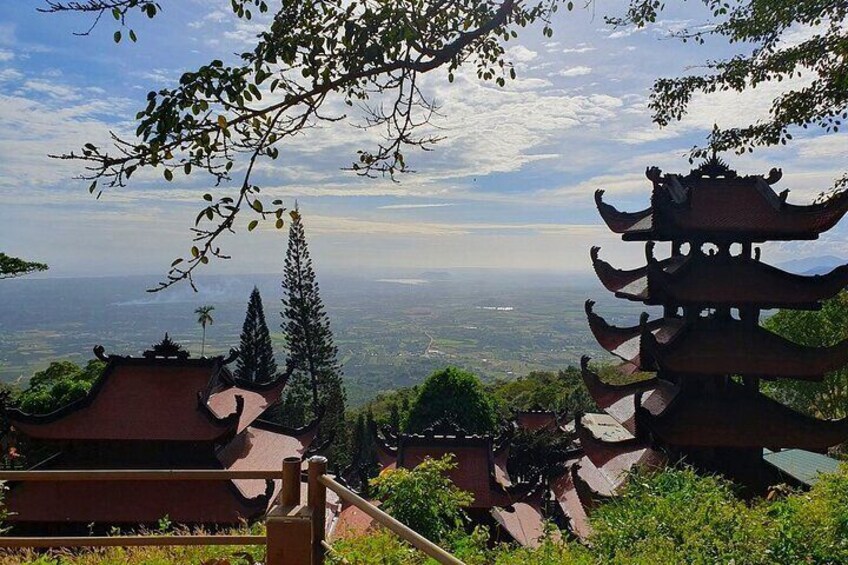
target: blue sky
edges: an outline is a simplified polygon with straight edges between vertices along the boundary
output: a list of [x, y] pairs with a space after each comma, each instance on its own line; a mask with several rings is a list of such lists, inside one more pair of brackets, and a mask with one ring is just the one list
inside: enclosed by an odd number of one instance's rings
[[[634, 266], [644, 258], [641, 245], [621, 243], [602, 226], [592, 201], [595, 188], [607, 189], [607, 199], [625, 210], [645, 207], [650, 190], [643, 170], [655, 164], [667, 171], [687, 171], [687, 149], [702, 142], [714, 123], [730, 127], [766, 114], [767, 103], [786, 85], [767, 85], [743, 96], [728, 93], [696, 98], [688, 118], [664, 130], [653, 125], [645, 103], [655, 77], [677, 75], [709, 58], [725, 57], [739, 49], [715, 40], [706, 46], [684, 45], [665, 37], [670, 29], [706, 21], [698, 1], [673, 6], [655, 26], [633, 33], [606, 29], [602, 15], [620, 13], [626, 2], [597, 0], [591, 8], [557, 13], [553, 38], [544, 38], [539, 28], [527, 29], [508, 50], [519, 77], [504, 88], [478, 82], [472, 74], [460, 73], [452, 84], [439, 72], [426, 76], [424, 88], [442, 107], [436, 123], [447, 138], [432, 152], [406, 155], [416, 173], [402, 177], [400, 183], [359, 178], [343, 170], [369, 142], [370, 135], [350, 126], [357, 116], [309, 132], [294, 144], [281, 148], [280, 160], [262, 165], [256, 179], [268, 195], [301, 205], [316, 264], [325, 269], [426, 269], [457, 267], [486, 267], [573, 271], [589, 270], [589, 246], [602, 244], [604, 257], [622, 266]], [[151, 22], [137, 16], [131, 21], [140, 41], [113, 44], [114, 21], [106, 18], [87, 38], [72, 35], [89, 27], [89, 18], [35, 13], [40, 1], [7, 2], [0, 17], [0, 191], [5, 205], [0, 210], [2, 251], [50, 263], [49, 276], [107, 275], [164, 273], [169, 262], [190, 247], [189, 228], [210, 182], [198, 174], [169, 183], [141, 174], [129, 188], [107, 193], [97, 202], [87, 193], [86, 184], [73, 180], [79, 165], [49, 159], [46, 155], [75, 149], [87, 141], [104, 141], [110, 130], [132, 131], [132, 116], [144, 106], [147, 91], [174, 84], [182, 72], [246, 49], [263, 23], [239, 21], [230, 14], [226, 0], [164, 2], [165, 12]], [[790, 202], [807, 203], [843, 172], [847, 144], [845, 134], [825, 136], [809, 130], [790, 146], [726, 159], [742, 173], [765, 173], [773, 166], [782, 167], [785, 175], [778, 188], [791, 188]], [[223, 245], [235, 258], [209, 267], [208, 273], [277, 272], [282, 266], [286, 234], [263, 228], [249, 234], [243, 229]], [[776, 262], [799, 256], [844, 254], [847, 220], [816, 243], [769, 245], [763, 258]]]

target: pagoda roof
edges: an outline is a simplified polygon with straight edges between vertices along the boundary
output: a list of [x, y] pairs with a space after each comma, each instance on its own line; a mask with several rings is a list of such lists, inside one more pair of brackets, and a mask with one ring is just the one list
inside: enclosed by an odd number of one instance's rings
[[[257, 421], [242, 431], [215, 454], [224, 470], [269, 470], [278, 468], [284, 458], [291, 457], [305, 458], [317, 435], [319, 419], [315, 419], [310, 425], [298, 430], [296, 435], [290, 434], [291, 431], [269, 422]], [[246, 479], [239, 479], [231, 481], [244, 498], [252, 499], [266, 492], [268, 482], [273, 483], [271, 503], [278, 493], [281, 485], [279, 480], [269, 481]]]
[[[152, 524], [166, 516], [176, 523], [193, 524], [235, 524], [262, 516], [273, 504], [280, 489], [280, 480], [134, 481], [107, 481], [92, 482], [26, 482], [12, 483], [5, 502], [11, 513], [10, 522], [39, 523], [37, 522], [88, 524]], [[273, 424], [257, 422], [234, 437], [216, 453], [221, 470], [277, 470], [284, 457], [304, 457], [315, 437], [316, 426], [311, 427], [298, 436], [289, 436], [277, 430]]]
[[13, 408], [6, 409], [6, 416], [15, 429], [32, 438], [59, 441], [69, 440], [90, 441], [102, 440], [137, 441], [215, 441], [241, 433], [277, 398], [286, 380], [284, 376], [266, 385], [235, 382], [221, 357], [193, 359], [185, 357], [160, 358], [148, 357], [140, 358], [109, 356], [107, 367], [85, 396], [49, 414], [29, 414]]
[[741, 321], [713, 316], [688, 322], [676, 317], [659, 318], [649, 322], [644, 314], [640, 325], [629, 327], [613, 327], [592, 311], [592, 302], [588, 300], [587, 305], [590, 327], [598, 342], [608, 351], [645, 371], [661, 370], [678, 375], [710, 376], [717, 375], [737, 375], [770, 378], [787, 378], [819, 381], [825, 374], [848, 364], [848, 339], [832, 347], [807, 347], [792, 342], [758, 326], [751, 327]]
[[[495, 521], [518, 543], [524, 547], [537, 548], [545, 537], [545, 525], [546, 519], [543, 512], [543, 504], [541, 497], [537, 495], [503, 508], [498, 507], [492, 508], [490, 512]], [[559, 532], [554, 532], [555, 537]]]
[[783, 173], [774, 168], [767, 177], [762, 175], [741, 176], [714, 157], [686, 175], [664, 174], [656, 167], [649, 168], [645, 174], [653, 184], [651, 206], [638, 212], [622, 212], [603, 201], [603, 189], [595, 193], [596, 204], [603, 219], [611, 230], [622, 235], [624, 240], [637, 241], [752, 241], [816, 239], [819, 234], [832, 228], [848, 210], [848, 191], [844, 191], [823, 202], [803, 206], [786, 203], [787, 190], [778, 195], [771, 186], [779, 180]]
[[631, 470], [635, 467], [647, 467], [656, 468], [662, 466], [666, 460], [664, 455], [652, 447], [649, 442], [633, 435], [609, 414], [585, 414], [575, 419], [577, 434], [585, 456], [580, 462], [581, 477], [586, 477], [587, 484], [594, 484], [593, 490], [600, 495], [611, 495], [624, 481]]
[[568, 521], [571, 532], [580, 539], [584, 540], [590, 537], [592, 531], [588, 517], [587, 507], [580, 498], [573, 477], [572, 471], [577, 460], [572, 460], [568, 466], [569, 470], [553, 481], [551, 485], [551, 490], [557, 503]]
[[581, 360], [581, 371], [584, 382], [590, 395], [599, 408], [611, 416], [633, 435], [637, 435], [635, 418], [637, 397], [643, 408], [654, 414], [661, 414], [674, 399], [680, 390], [678, 386], [666, 380], [656, 377], [623, 385], [614, 385], [603, 382], [588, 366], [589, 357], [585, 356]]
[[837, 267], [827, 274], [807, 276], [790, 273], [747, 257], [722, 255], [707, 256], [697, 250], [685, 256], [677, 256], [658, 261], [652, 256], [653, 242], [646, 244], [647, 265], [643, 267], [631, 270], [619, 270], [599, 258], [599, 247], [593, 247], [591, 253], [593, 266], [603, 285], [618, 297], [651, 305], [696, 305], [704, 307], [752, 305], [762, 309], [778, 308], [817, 309], [820, 301], [832, 297], [848, 285], [848, 265]]
[[640, 408], [637, 415], [638, 427], [644, 426], [663, 442], [671, 445], [692, 447], [795, 448], [814, 450], [823, 450], [848, 440], [848, 419], [830, 421], [813, 418], [799, 413], [762, 394], [731, 383], [723, 391], [708, 395], [682, 394], [660, 414], [653, 414]]

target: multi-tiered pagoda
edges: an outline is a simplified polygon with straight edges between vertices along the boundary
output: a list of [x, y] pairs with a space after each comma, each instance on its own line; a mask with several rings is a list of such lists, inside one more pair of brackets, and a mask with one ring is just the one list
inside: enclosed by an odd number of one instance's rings
[[[601, 259], [598, 247], [591, 252], [594, 268], [604, 286], [618, 297], [662, 308], [662, 316], [651, 320], [646, 313], [635, 326], [615, 327], [594, 312], [592, 300], [586, 306], [591, 330], [602, 347], [623, 360], [630, 370], [656, 373], [654, 379], [620, 388], [603, 383], [584, 365], [584, 379], [595, 401], [639, 441], [664, 448], [674, 458], [683, 456], [699, 466], [724, 473], [755, 487], [770, 481], [761, 462], [764, 448], [797, 448], [820, 451], [848, 440], [848, 421], [825, 421], [802, 415], [759, 392], [761, 379], [798, 379], [819, 382], [825, 374], [848, 364], [848, 340], [832, 347], [807, 347], [795, 344], [759, 326], [761, 311], [776, 308], [813, 310], [848, 285], [848, 264], [823, 275], [807, 276], [792, 274], [760, 262], [760, 250], [753, 245], [769, 241], [813, 240], [835, 225], [848, 210], [848, 194], [844, 193], [817, 204], [802, 206], [787, 203], [788, 190], [778, 193], [771, 187], [781, 179], [781, 172], [775, 168], [767, 175], [740, 176], [715, 156], [686, 175], [664, 174], [656, 167], [646, 170], [653, 187], [650, 207], [638, 212], [621, 212], [602, 200], [603, 190], [596, 193], [596, 204], [607, 226], [625, 240], [645, 242], [646, 266], [632, 270], [619, 270]], [[655, 258], [656, 242], [670, 242], [670, 257]]]

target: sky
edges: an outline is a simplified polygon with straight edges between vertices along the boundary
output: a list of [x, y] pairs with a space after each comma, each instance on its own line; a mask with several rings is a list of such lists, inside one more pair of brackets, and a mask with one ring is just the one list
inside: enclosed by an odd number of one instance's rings
[[[746, 47], [713, 40], [703, 47], [668, 39], [669, 31], [708, 22], [699, 2], [675, 3], [657, 23], [639, 31], [609, 29], [602, 16], [621, 14], [627, 2], [597, 0], [590, 7], [556, 13], [553, 38], [543, 37], [540, 26], [526, 29], [507, 48], [519, 76], [503, 88], [477, 80], [473, 71], [460, 71], [452, 84], [440, 70], [425, 76], [423, 88], [441, 107], [435, 122], [444, 138], [431, 153], [409, 151], [405, 158], [416, 173], [400, 176], [398, 184], [384, 179], [365, 179], [343, 169], [356, 158], [356, 150], [370, 148], [374, 133], [360, 131], [356, 113], [321, 127], [282, 147], [278, 161], [262, 163], [255, 178], [267, 200], [281, 197], [289, 207], [298, 201], [317, 269], [392, 272], [472, 267], [577, 272], [590, 271], [589, 247], [602, 245], [602, 257], [621, 267], [636, 267], [645, 257], [640, 243], [624, 244], [603, 226], [594, 205], [594, 190], [606, 189], [606, 200], [627, 211], [646, 207], [651, 190], [643, 171], [655, 165], [667, 172], [688, 172], [688, 149], [703, 142], [715, 123], [723, 127], [742, 125], [767, 114], [768, 102], [788, 84], [766, 85], [744, 94], [726, 93], [695, 97], [688, 117], [662, 130], [652, 123], [647, 103], [652, 82], [660, 76], [679, 76], [711, 59], [729, 56]], [[130, 20], [139, 42], [112, 42], [115, 22], [106, 17], [87, 37], [73, 35], [89, 28], [92, 19], [78, 15], [37, 13], [40, 0], [6, 2], [0, 16], [0, 242], [0, 251], [50, 264], [47, 277], [164, 274], [172, 260], [191, 246], [189, 230], [211, 184], [203, 175], [179, 176], [171, 184], [154, 175], [140, 175], [126, 188], [107, 192], [97, 201], [88, 193], [79, 164], [47, 157], [108, 139], [109, 131], [132, 131], [134, 114], [146, 105], [146, 92], [176, 84], [181, 74], [215, 59], [233, 60], [234, 54], [249, 49], [263, 22], [238, 20], [230, 13], [228, 0], [183, 0], [162, 2], [165, 11], [152, 21], [136, 16]], [[848, 137], [807, 130], [786, 147], [724, 158], [742, 174], [763, 174], [778, 166], [785, 173], [776, 190], [791, 189], [789, 202], [807, 204], [843, 173]], [[205, 273], [274, 273], [282, 269], [287, 234], [266, 226], [225, 239], [222, 247], [234, 257], [207, 267]], [[846, 256], [847, 220], [816, 242], [767, 245], [763, 259], [772, 262], [817, 255]], [[219, 195], [236, 190], [225, 185], [212, 191]], [[329, 110], [342, 108], [335, 100]]]

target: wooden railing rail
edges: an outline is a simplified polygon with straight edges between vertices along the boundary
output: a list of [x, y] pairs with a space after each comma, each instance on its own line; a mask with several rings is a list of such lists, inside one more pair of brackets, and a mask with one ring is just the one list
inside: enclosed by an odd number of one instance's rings
[[307, 505], [301, 504], [301, 459], [294, 457], [283, 459], [282, 470], [253, 471], [209, 470], [104, 470], [0, 471], [0, 481], [25, 481], [29, 482], [60, 481], [156, 481], [179, 480], [197, 481], [247, 479], [282, 479], [282, 485], [278, 505], [267, 514], [266, 535], [177, 535], [101, 536], [79, 537], [0, 537], [0, 548], [53, 548], [212, 545], [266, 545], [266, 565], [323, 565], [326, 551], [332, 551], [332, 546], [325, 540], [327, 488], [342, 500], [354, 506], [419, 550], [444, 565], [463, 565], [461, 561], [437, 545], [390, 516], [339, 483], [327, 473], [327, 460], [323, 457], [311, 457], [308, 466], [308, 478]]
[[68, 470], [0, 471], [0, 481], [52, 482], [65, 481], [157, 481], [177, 480], [184, 481], [250, 479], [281, 479], [283, 475], [280, 470], [251, 470], [176, 469], [172, 470]]
[[155, 535], [144, 535], [142, 536], [91, 536], [69, 537], [0, 537], [0, 547], [7, 548], [68, 548], [103, 547], [160, 546], [199, 546], [222, 545], [266, 545], [266, 535], [181, 535], [177, 536]]

